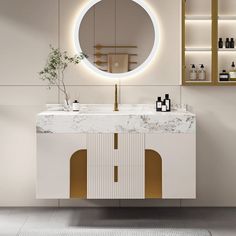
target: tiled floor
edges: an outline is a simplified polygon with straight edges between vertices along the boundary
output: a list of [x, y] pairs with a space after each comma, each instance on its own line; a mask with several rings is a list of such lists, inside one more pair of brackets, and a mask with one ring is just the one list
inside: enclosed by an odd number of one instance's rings
[[236, 208], [0, 208], [0, 236], [16, 236], [23, 230], [28, 229], [57, 228], [80, 227], [105, 227], [109, 228], [113, 227], [118, 228], [125, 228], [129, 227], [146, 228], [158, 227], [163, 228], [190, 228], [209, 229], [213, 236], [236, 236]]

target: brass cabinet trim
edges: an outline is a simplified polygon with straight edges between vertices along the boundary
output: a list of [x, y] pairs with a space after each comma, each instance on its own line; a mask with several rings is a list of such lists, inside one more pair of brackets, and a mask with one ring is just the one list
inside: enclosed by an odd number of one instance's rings
[[185, 85], [186, 83], [186, 61], [185, 57], [186, 57], [185, 53], [186, 35], [185, 17], [186, 13], [186, 0], [182, 0], [182, 84]]
[[115, 133], [114, 136], [114, 149], [117, 150], [118, 148], [118, 133]]
[[87, 198], [87, 150], [79, 150], [72, 155], [70, 161], [70, 198], [74, 198], [85, 199]]
[[212, 76], [212, 81], [214, 85], [216, 85], [218, 80], [218, 0], [211, 0], [212, 8], [212, 45], [212, 72], [211, 70]]
[[118, 166], [114, 166], [114, 182], [117, 183], [118, 181]]
[[158, 199], [162, 198], [162, 159], [159, 153], [153, 150], [145, 150], [145, 198], [148, 199]]

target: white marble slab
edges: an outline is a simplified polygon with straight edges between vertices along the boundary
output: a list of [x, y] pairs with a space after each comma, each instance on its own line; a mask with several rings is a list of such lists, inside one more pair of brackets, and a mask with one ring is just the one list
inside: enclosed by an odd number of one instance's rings
[[154, 105], [146, 104], [138, 105], [119, 105], [119, 112], [113, 112], [113, 105], [107, 104], [109, 105], [90, 105], [82, 104], [79, 112], [53, 111], [46, 111], [37, 115], [37, 133], [128, 133], [193, 133], [196, 129], [196, 116], [192, 113], [182, 110], [174, 110], [171, 112], [161, 113], [163, 112], [156, 112]]

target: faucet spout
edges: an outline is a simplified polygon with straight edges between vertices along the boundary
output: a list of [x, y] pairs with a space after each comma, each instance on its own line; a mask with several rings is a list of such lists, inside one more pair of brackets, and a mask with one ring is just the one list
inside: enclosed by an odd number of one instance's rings
[[116, 83], [115, 85], [115, 98], [114, 107], [114, 111], [119, 111], [118, 104], [118, 92], [117, 87], [118, 87]]

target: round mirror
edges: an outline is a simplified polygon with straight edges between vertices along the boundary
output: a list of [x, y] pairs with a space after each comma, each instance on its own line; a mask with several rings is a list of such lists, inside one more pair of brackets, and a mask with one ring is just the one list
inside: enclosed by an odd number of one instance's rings
[[145, 68], [151, 61], [155, 55], [157, 50], [159, 39], [159, 33], [156, 19], [150, 8], [145, 4], [143, 0], [92, 0], [87, 6], [80, 15], [77, 21], [75, 32], [75, 44], [77, 51], [85, 53], [88, 57], [85, 62], [90, 68], [106, 76], [121, 78], [121, 77], [133, 74], [138, 71]]

